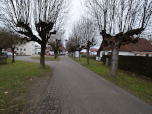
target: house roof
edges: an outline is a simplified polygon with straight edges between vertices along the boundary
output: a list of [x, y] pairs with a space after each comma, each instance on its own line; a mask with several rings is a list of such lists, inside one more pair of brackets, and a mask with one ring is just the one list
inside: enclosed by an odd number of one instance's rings
[[88, 52], [79, 52], [82, 54], [86, 54]]
[[102, 51], [107, 51], [112, 50], [111, 47], [106, 47], [102, 48]]
[[[120, 49], [118, 50], [121, 51], [130, 51], [145, 52], [152, 52], [152, 46], [147, 40], [143, 38], [139, 38], [138, 42], [136, 43], [130, 43], [125, 45], [121, 45]], [[111, 47], [103, 47], [98, 50], [99, 52], [99, 50], [102, 51], [107, 51], [112, 50]]]
[[99, 50], [95, 48], [91, 48], [90, 51], [91, 52], [95, 52]]

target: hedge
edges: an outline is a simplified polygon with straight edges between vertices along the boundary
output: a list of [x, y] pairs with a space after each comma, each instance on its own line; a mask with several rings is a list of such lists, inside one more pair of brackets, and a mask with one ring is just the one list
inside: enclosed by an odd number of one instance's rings
[[[90, 55], [89, 58], [90, 59], [96, 60], [96, 56], [92, 55]], [[81, 57], [85, 57], [86, 59], [86, 55], [81, 55]]]
[[[146, 77], [152, 78], [152, 57], [135, 56], [119, 56], [118, 68], [126, 71], [137, 73], [141, 75], [148, 76]], [[102, 60], [105, 64], [106, 58], [110, 58], [112, 57], [108, 55], [104, 55], [102, 59]]]

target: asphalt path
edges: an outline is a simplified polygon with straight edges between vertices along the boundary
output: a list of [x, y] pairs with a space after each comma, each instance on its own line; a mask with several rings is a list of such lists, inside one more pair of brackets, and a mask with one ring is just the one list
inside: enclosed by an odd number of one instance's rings
[[[52, 68], [52, 76], [40, 101], [35, 111], [35, 114], [152, 114], [152, 106], [151, 106], [144, 102], [122, 89], [101, 77], [93, 72], [82, 66], [66, 56], [62, 56], [61, 58], [60, 56], [60, 61], [46, 61], [44, 62]], [[33, 60], [28, 57], [23, 56], [19, 57], [18, 56], [14, 59], [18, 60], [39, 63], [39, 60]]]

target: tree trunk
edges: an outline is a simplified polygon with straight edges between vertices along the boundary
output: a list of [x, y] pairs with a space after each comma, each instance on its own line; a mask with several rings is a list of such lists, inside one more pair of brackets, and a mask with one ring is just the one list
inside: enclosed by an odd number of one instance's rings
[[111, 62], [110, 71], [109, 75], [112, 76], [117, 76], [118, 75], [117, 72], [118, 65], [119, 53], [119, 46], [117, 45], [116, 44], [113, 48], [111, 58]]
[[87, 48], [86, 60], [86, 64], [89, 64], [89, 48]]
[[79, 62], [80, 60], [80, 50], [79, 52], [78, 55], [79, 53], [78, 60]]
[[54, 55], [54, 59], [58, 58], [57, 57], [57, 53], [55, 51]]
[[73, 56], [74, 54], [74, 58], [76, 58], [75, 54], [76, 56], [76, 52], [75, 50]]
[[40, 61], [40, 68], [45, 68], [45, 55], [44, 57], [45, 53], [46, 45], [45, 44], [41, 44], [41, 48]]
[[0, 56], [2, 56], [2, 48], [0, 48]]
[[54, 59], [56, 59], [58, 55], [58, 51], [56, 49], [54, 52]]
[[14, 62], [14, 48], [11, 48], [12, 54], [12, 62]]

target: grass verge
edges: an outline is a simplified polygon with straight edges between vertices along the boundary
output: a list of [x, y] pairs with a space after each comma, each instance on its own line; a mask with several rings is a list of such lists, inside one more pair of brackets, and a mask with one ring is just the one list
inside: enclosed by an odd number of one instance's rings
[[11, 63], [11, 60], [8, 59], [7, 62], [8, 63], [4, 65], [0, 65], [0, 114], [17, 114], [21, 111], [23, 110], [23, 104], [25, 100], [25, 95], [27, 91], [27, 85], [31, 83], [32, 78], [36, 77], [40, 77], [44, 76], [49, 73], [51, 69], [50, 67], [46, 65], [46, 68], [42, 69], [39, 69], [39, 64], [35, 63], [24, 62], [20, 61], [15, 61], [15, 63]]
[[[57, 57], [55, 60], [54, 57], [49, 56], [45, 56], [45, 60], [56, 61], [54, 60], [59, 61], [60, 59], [60, 57]], [[40, 57], [32, 57], [32, 59], [40, 59]]]
[[89, 69], [98, 74], [104, 78], [108, 80], [118, 86], [134, 95], [144, 101], [151, 105], [152, 105], [152, 80], [149, 79], [143, 76], [139, 76], [135, 74], [126, 72], [127, 71], [123, 71], [118, 69], [118, 73], [120, 76], [121, 77], [110, 76], [108, 75], [110, 70], [110, 67], [106, 67], [103, 63], [104, 62], [92, 60], [90, 58], [90, 63], [88, 66], [86, 63], [86, 58], [82, 58], [82, 56], [80, 61], [79, 62], [77, 58], [72, 58], [72, 59]]

